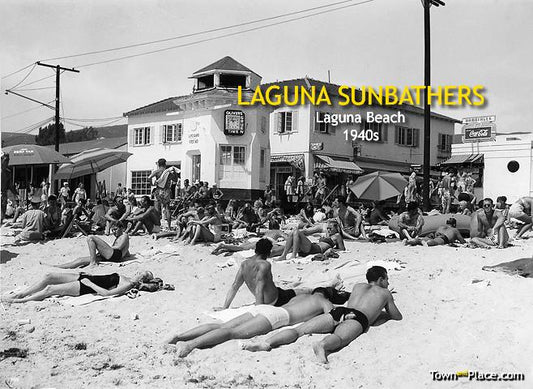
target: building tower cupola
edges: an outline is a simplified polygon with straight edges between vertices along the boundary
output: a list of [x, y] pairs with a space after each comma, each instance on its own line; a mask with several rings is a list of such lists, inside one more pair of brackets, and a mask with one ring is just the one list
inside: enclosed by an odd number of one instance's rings
[[239, 86], [246, 90], [254, 89], [261, 83], [261, 76], [251, 70], [230, 57], [227, 56], [193, 73], [190, 78], [195, 79], [194, 93], [215, 89], [237, 89]]

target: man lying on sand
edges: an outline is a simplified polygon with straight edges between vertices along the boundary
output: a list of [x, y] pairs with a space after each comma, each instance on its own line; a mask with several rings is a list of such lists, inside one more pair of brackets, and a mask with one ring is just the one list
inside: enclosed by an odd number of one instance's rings
[[52, 296], [80, 296], [86, 294], [94, 294], [105, 296], [121, 295], [133, 288], [137, 288], [142, 282], [146, 282], [154, 278], [151, 272], [145, 271], [131, 278], [115, 273], [103, 275], [93, 275], [85, 273], [49, 273], [40, 281], [19, 293], [9, 294], [2, 297], [2, 301], [9, 303], [23, 303], [29, 301], [40, 301]]
[[[288, 235], [284, 233], [280, 230], [267, 230], [262, 238], [269, 239], [273, 243], [273, 247], [269, 256], [271, 257], [278, 256], [282, 253], [285, 247], [285, 242], [278, 243], [278, 239], [287, 239]], [[223, 243], [220, 244], [210, 253], [214, 255], [219, 255], [223, 253], [230, 253], [249, 250], [255, 250], [256, 246], [256, 242], [244, 242], [239, 245], [234, 245]]]
[[354, 286], [346, 307], [337, 307], [328, 312], [314, 318], [293, 329], [287, 329], [277, 333], [264, 341], [245, 344], [243, 348], [250, 351], [269, 351], [273, 348], [292, 343], [305, 334], [334, 332], [312, 346], [320, 362], [327, 363], [327, 355], [331, 352], [345, 347], [368, 329], [369, 325], [379, 325], [390, 319], [395, 320], [402, 320], [402, 315], [396, 306], [392, 295], [388, 289], [388, 276], [385, 267], [375, 266], [367, 270], [366, 277], [369, 284], [359, 283]]
[[288, 238], [283, 252], [280, 257], [276, 258], [277, 261], [287, 260], [286, 259], [288, 253], [292, 248], [292, 254], [294, 259], [297, 255], [306, 256], [310, 254], [322, 254], [326, 257], [332, 254], [334, 249], [345, 250], [344, 241], [339, 226], [336, 222], [328, 222], [326, 229], [326, 236], [320, 238], [317, 243], [311, 242], [307, 236], [307, 232], [299, 229], [295, 228], [292, 233]]
[[114, 262], [121, 262], [126, 257], [130, 255], [129, 250], [129, 235], [125, 232], [121, 223], [118, 223], [111, 228], [111, 232], [115, 235], [115, 240], [111, 246], [99, 237], [91, 235], [87, 237], [87, 242], [90, 256], [79, 258], [71, 262], [63, 264], [51, 264], [41, 263], [43, 264], [65, 269], [71, 269], [80, 267], [84, 267], [89, 265], [94, 266], [98, 265], [101, 261]]
[[451, 244], [457, 241], [461, 243], [466, 243], [460, 232], [456, 227], [456, 218], [451, 218], [446, 221], [446, 226], [441, 226], [436, 230], [435, 234], [435, 238], [427, 241], [427, 244], [430, 248], [431, 246], [444, 245]]
[[493, 201], [489, 198], [485, 198], [483, 201], [483, 209], [480, 209], [473, 213], [471, 219], [470, 230], [471, 244], [478, 247], [487, 248], [498, 246], [498, 248], [506, 248], [508, 245], [508, 241], [509, 237], [506, 228], [504, 224], [505, 220], [501, 212], [493, 209]]
[[172, 337], [166, 343], [184, 342], [178, 345], [178, 357], [186, 357], [194, 348], [205, 348], [214, 346], [232, 339], [248, 339], [254, 336], [265, 334], [273, 330], [287, 325], [291, 325], [305, 321], [320, 314], [331, 311], [333, 304], [329, 299], [339, 298], [338, 293], [327, 293], [325, 288], [316, 288], [312, 294], [300, 295], [294, 298], [287, 304], [282, 307], [274, 307], [270, 305], [258, 305], [250, 307], [250, 311], [223, 324], [213, 323], [201, 325], [186, 332]]

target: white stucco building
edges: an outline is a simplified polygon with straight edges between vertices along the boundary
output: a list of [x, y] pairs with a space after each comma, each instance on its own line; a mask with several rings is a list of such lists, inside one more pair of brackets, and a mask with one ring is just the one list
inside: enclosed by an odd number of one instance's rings
[[150, 194], [150, 184], [147, 179], [159, 158], [165, 158], [169, 166], [174, 165], [181, 169], [181, 180], [189, 179], [191, 183], [198, 181], [207, 181], [211, 187], [215, 182], [225, 195], [225, 199], [234, 198], [247, 199], [258, 197], [270, 179], [269, 172], [269, 160], [270, 156], [268, 116], [270, 110], [264, 106], [242, 107], [237, 104], [237, 86], [243, 87], [246, 93], [259, 84], [262, 77], [230, 57], [226, 57], [197, 71], [190, 77], [196, 81], [192, 94], [168, 98], [128, 112], [124, 114], [128, 119], [128, 150], [133, 154], [128, 160], [128, 178], [127, 185], [132, 188], [136, 195]]
[[452, 148], [452, 157], [445, 164], [454, 166], [459, 170], [472, 171], [480, 181], [481, 186], [476, 193], [478, 199], [489, 197], [495, 201], [498, 196], [506, 196], [510, 204], [522, 196], [533, 196], [533, 134], [529, 132], [498, 133], [494, 139], [480, 142], [462, 143], [453, 143]]

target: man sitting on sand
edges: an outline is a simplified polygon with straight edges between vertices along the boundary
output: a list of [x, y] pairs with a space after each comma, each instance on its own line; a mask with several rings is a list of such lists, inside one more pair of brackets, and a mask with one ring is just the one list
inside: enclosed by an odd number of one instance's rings
[[52, 266], [65, 269], [71, 269], [90, 265], [95, 266], [103, 261], [112, 262], [121, 262], [126, 257], [130, 255], [129, 250], [129, 235], [125, 232], [121, 223], [117, 223], [110, 231], [115, 235], [115, 240], [111, 246], [99, 237], [93, 235], [87, 236], [87, 242], [89, 249], [90, 256], [88, 257], [79, 258], [71, 262], [63, 264], [51, 265]]
[[344, 348], [359, 336], [368, 330], [370, 325], [379, 325], [389, 320], [402, 320], [402, 315], [396, 306], [392, 295], [388, 288], [389, 283], [386, 268], [375, 266], [367, 270], [366, 277], [369, 284], [359, 283], [354, 286], [346, 307], [337, 307], [328, 312], [314, 318], [295, 328], [282, 331], [262, 342], [256, 342], [245, 345], [244, 348], [250, 351], [268, 351], [273, 348], [296, 341], [299, 337], [305, 334], [334, 332], [313, 345], [313, 349], [320, 362], [328, 363], [327, 355], [333, 351]]
[[506, 248], [508, 245], [508, 241], [509, 237], [505, 225], [504, 226], [505, 218], [501, 212], [493, 209], [493, 201], [489, 198], [485, 198], [483, 201], [483, 209], [480, 209], [473, 213], [471, 218], [470, 231], [471, 243], [475, 246], [485, 248], [489, 248], [497, 246], [499, 248]]
[[277, 306], [281, 306], [287, 303], [296, 296], [296, 291], [292, 289], [286, 290], [276, 287], [272, 279], [271, 264], [266, 260], [270, 254], [273, 246], [272, 242], [266, 238], [262, 238], [256, 243], [255, 254], [253, 257], [242, 262], [236, 276], [234, 281], [227, 294], [224, 304], [221, 309], [225, 309], [229, 308], [238, 290], [244, 282], [255, 297], [255, 305], [265, 304]]
[[460, 232], [456, 227], [456, 218], [451, 218], [446, 221], [446, 226], [441, 226], [436, 230], [435, 234], [435, 238], [427, 241], [427, 245], [430, 247], [440, 245], [445, 245], [454, 243], [457, 239], [460, 243], [466, 243]]
[[150, 234], [154, 233], [155, 234], [159, 233], [161, 229], [161, 216], [157, 209], [153, 205], [151, 200], [149, 196], [145, 195], [141, 197], [141, 213], [134, 215], [130, 215], [126, 220], [131, 222], [133, 225], [133, 229], [128, 233], [133, 236], [137, 231], [143, 228]]
[[509, 218], [514, 218], [524, 223], [516, 235], [514, 239], [522, 239], [523, 235], [532, 228], [533, 224], [532, 210], [533, 208], [533, 197], [524, 196], [520, 198], [513, 204], [511, 206], [508, 213]]
[[248, 339], [254, 336], [268, 333], [277, 328], [302, 322], [326, 312], [330, 312], [333, 306], [332, 300], [343, 303], [347, 300], [348, 296], [342, 292], [335, 291], [330, 293], [327, 288], [317, 288], [311, 294], [299, 295], [282, 307], [274, 307], [270, 305], [258, 305], [251, 307], [249, 311], [223, 324], [215, 323], [204, 324], [186, 332], [172, 337], [165, 343], [183, 342], [178, 345], [178, 357], [185, 357], [196, 348], [205, 348], [214, 346], [232, 339]]
[[343, 237], [347, 239], [356, 239], [360, 236], [365, 239], [367, 238], [364, 229], [362, 215], [352, 207], [346, 205], [346, 196], [337, 196], [333, 204], [335, 209], [334, 216], [338, 219]]
[[126, 208], [123, 202], [123, 197], [117, 196], [114, 200], [115, 205], [109, 208], [104, 218], [106, 219], [105, 235], [109, 235], [111, 227], [122, 221], [127, 217], [126, 212]]
[[410, 202], [407, 206], [407, 211], [403, 212], [399, 217], [398, 222], [398, 226], [400, 230], [400, 236], [403, 240], [405, 245], [421, 245], [421, 241], [418, 237], [422, 228], [424, 224], [424, 220], [421, 212], [418, 207], [418, 202]]
[[41, 201], [40, 197], [33, 196], [31, 200], [31, 209], [25, 212], [22, 216], [22, 230], [15, 238], [14, 245], [22, 241], [34, 241], [41, 240], [46, 217], [46, 215], [43, 211], [39, 209]]

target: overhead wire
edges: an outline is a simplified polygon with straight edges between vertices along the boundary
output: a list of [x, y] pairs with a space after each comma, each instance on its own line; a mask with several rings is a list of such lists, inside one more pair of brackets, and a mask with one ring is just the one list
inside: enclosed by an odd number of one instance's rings
[[[42, 106], [44, 105], [39, 105], [41, 106], [34, 107], [17, 113], [2, 117], [1, 119], [4, 120], [12, 117], [17, 116], [30, 111], [44, 107]], [[55, 101], [55, 99], [47, 102], [45, 103], [48, 104], [49, 104]]]
[[283, 24], [316, 16], [331, 12], [334, 12], [343, 9], [360, 5], [374, 1], [375, 0], [365, 0], [357, 3], [331, 9], [327, 9], [327, 10], [282, 21], [239, 31], [208, 38], [192, 42], [169, 47], [131, 55], [116, 58], [112, 59], [74, 66], [76, 68], [81, 68], [123, 60], [170, 50], [178, 48], [187, 47], [232, 36], [238, 35]]
[[115, 51], [144, 46], [181, 39], [225, 30], [276, 19], [303, 13], [320, 9], [327, 8], [341, 4], [352, 2], [355, 0], [344, 0], [338, 2], [287, 13], [246, 22], [201, 31], [193, 33], [185, 34], [173, 37], [150, 41], [107, 49], [93, 51], [64, 56], [45, 59], [41, 61], [48, 61], [71, 58]]
[[7, 78], [24, 70], [36, 64], [36, 62], [34, 63], [32, 63], [20, 69], [8, 74], [1, 77], [3, 79]]

